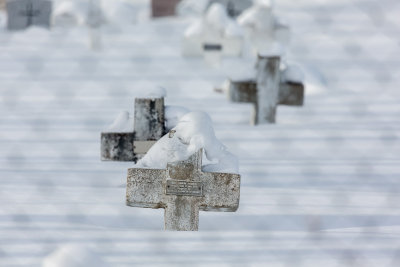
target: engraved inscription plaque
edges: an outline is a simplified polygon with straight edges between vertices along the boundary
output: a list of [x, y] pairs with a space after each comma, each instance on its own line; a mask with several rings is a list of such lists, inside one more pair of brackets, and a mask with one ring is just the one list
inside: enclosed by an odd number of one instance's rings
[[199, 196], [203, 196], [203, 187], [202, 182], [196, 181], [191, 181], [179, 180], [169, 179], [167, 180], [166, 189], [166, 194], [168, 195], [172, 195]]
[[203, 47], [204, 50], [207, 51], [221, 51], [222, 49], [222, 45], [220, 44], [204, 44]]

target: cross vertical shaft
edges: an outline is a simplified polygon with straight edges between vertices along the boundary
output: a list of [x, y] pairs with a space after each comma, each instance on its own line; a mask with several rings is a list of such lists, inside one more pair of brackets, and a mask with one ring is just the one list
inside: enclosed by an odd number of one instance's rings
[[258, 96], [257, 98], [257, 102], [255, 106], [256, 111], [255, 120], [255, 124], [266, 123], [275, 123], [276, 110], [279, 100], [280, 76], [280, 72], [279, 68], [280, 64], [280, 59], [278, 56], [272, 57], [266, 57], [260, 56], [257, 65], [257, 92]]
[[191, 199], [193, 197], [181, 196], [176, 196], [174, 202], [167, 204], [169, 205], [165, 208], [164, 217], [164, 229], [171, 231], [198, 231], [199, 215], [199, 209], [196, 202], [195, 204]]
[[27, 18], [27, 26], [31, 26], [33, 22], [33, 18], [40, 15], [40, 11], [38, 10], [34, 10], [32, 2], [29, 2], [26, 7], [26, 10], [22, 12], [21, 11], [21, 15], [26, 16]]

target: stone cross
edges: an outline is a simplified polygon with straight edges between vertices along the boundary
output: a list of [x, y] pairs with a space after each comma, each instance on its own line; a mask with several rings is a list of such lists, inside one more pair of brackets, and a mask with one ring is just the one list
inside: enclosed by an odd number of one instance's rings
[[105, 20], [103, 12], [100, 5], [100, 1], [98, 0], [90, 0], [88, 10], [86, 21], [86, 23], [89, 27], [89, 45], [92, 50], [100, 50], [102, 46], [101, 26], [105, 23]]
[[206, 62], [213, 66], [218, 66], [221, 62], [222, 56], [237, 57], [241, 56], [243, 45], [243, 35], [239, 26], [235, 21], [229, 18], [224, 7], [218, 3], [214, 3], [208, 10], [202, 19], [196, 21], [187, 28], [184, 35], [182, 46], [182, 54], [186, 57], [204, 57]]
[[32, 25], [50, 28], [50, 21], [52, 6], [52, 2], [47, 0], [11, 0], [7, 1], [6, 8], [7, 8], [8, 20], [7, 26], [8, 30], [22, 30]]
[[165, 134], [165, 115], [164, 98], [135, 98], [134, 125], [134, 132], [101, 132], [101, 159], [104, 161], [133, 161], [135, 162], [141, 158], [151, 147], [158, 140]]
[[275, 123], [276, 111], [278, 105], [298, 106], [302, 106], [304, 101], [304, 87], [303, 83], [296, 81], [290, 81], [286, 80], [282, 81], [281, 76], [281, 72], [279, 68], [280, 64], [280, 57], [276, 56], [259, 56], [257, 66], [257, 76], [256, 80], [251, 79], [243, 80], [229, 80], [228, 97], [233, 102], [254, 103], [254, 112], [252, 118], [252, 124]]
[[164, 208], [164, 229], [178, 231], [197, 231], [199, 222], [199, 211], [219, 211], [232, 212], [236, 211], [239, 205], [240, 187], [240, 175], [236, 174], [203, 172], [201, 168], [203, 152], [201, 148], [197, 153], [193, 154], [189, 159], [180, 162], [168, 163], [166, 169], [150, 169], [132, 168], [128, 169], [127, 181], [126, 204], [133, 207], [150, 208], [156, 209], [160, 208]]
[[175, 11], [177, 4], [181, 1], [179, 0], [153, 0], [151, 1], [152, 13], [152, 17], [175, 16]]

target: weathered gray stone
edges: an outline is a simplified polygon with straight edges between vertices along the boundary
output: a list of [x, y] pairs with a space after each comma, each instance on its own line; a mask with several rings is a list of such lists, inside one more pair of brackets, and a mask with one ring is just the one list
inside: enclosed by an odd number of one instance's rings
[[151, 1], [152, 11], [152, 16], [154, 17], [173, 16], [175, 15], [175, 11], [177, 4], [181, 1], [179, 0], [153, 0]]
[[165, 127], [164, 98], [136, 98], [135, 101], [134, 124], [134, 131], [130, 133], [122, 132], [101, 132], [101, 160], [106, 161], [132, 161], [136, 162], [146, 154], [153, 144], [163, 136], [166, 132]]
[[166, 170], [156, 169], [148, 169], [134, 168], [128, 169], [126, 199], [126, 205], [134, 207], [151, 208], [155, 209], [164, 208], [164, 226], [165, 230], [187, 231], [197, 231], [199, 222], [199, 211], [217, 211], [232, 212], [236, 211], [239, 205], [240, 189], [240, 175], [236, 174], [201, 172], [203, 150], [201, 149], [187, 160], [179, 162], [168, 163]]
[[161, 138], [165, 133], [165, 127], [164, 102], [164, 98], [136, 98], [135, 101], [134, 122], [135, 132], [136, 133], [135, 140], [143, 141], [150, 140], [157, 140]]
[[291, 81], [282, 81], [279, 70], [280, 58], [268, 56], [269, 57], [259, 57], [257, 65], [257, 79], [233, 80], [229, 80], [228, 97], [232, 102], [253, 103], [254, 105], [254, 113], [252, 117], [252, 124], [275, 123], [276, 109], [278, 105], [298, 106], [302, 106], [304, 101], [304, 86], [301, 82]]
[[280, 78], [280, 72], [279, 68], [280, 64], [280, 57], [259, 57], [257, 65], [257, 95], [256, 114], [254, 124], [275, 123], [276, 110], [279, 100]]
[[106, 161], [136, 161], [134, 151], [133, 145], [134, 141], [134, 133], [101, 133], [101, 160]]
[[52, 2], [47, 0], [8, 0], [6, 6], [8, 17], [8, 21], [7, 26], [8, 30], [22, 30], [32, 25], [41, 27], [50, 28], [50, 21], [52, 9]]

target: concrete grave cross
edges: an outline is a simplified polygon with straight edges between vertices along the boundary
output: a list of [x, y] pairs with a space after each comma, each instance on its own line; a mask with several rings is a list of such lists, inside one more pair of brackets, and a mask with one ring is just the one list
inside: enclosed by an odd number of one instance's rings
[[165, 134], [165, 116], [164, 98], [135, 98], [134, 125], [134, 132], [101, 132], [101, 159], [104, 161], [138, 161], [149, 150], [151, 146]]
[[218, 3], [214, 3], [209, 8], [203, 18], [196, 21], [187, 28], [185, 32], [182, 47], [182, 52], [185, 57], [200, 57], [204, 56], [206, 62], [213, 66], [219, 66], [221, 62], [222, 56], [238, 57], [242, 54], [243, 38], [242, 32], [238, 24], [227, 15], [224, 6]]
[[298, 106], [302, 106], [304, 101], [304, 87], [303, 82], [286, 80], [281, 79], [280, 62], [280, 57], [276, 56], [259, 56], [257, 64], [257, 77], [255, 80], [251, 79], [243, 80], [229, 80], [228, 97], [233, 102], [254, 103], [254, 113], [252, 119], [252, 124], [275, 123], [276, 111], [278, 105]]
[[239, 204], [240, 188], [240, 175], [227, 173], [217, 173], [203, 172], [201, 168], [203, 152], [201, 148], [200, 150], [184, 161], [168, 163], [166, 169], [150, 169], [134, 168], [128, 169], [126, 199], [126, 204], [133, 207], [150, 208], [156, 209], [160, 208], [164, 208], [164, 226], [165, 230], [187, 231], [197, 231], [199, 222], [199, 211], [218, 211], [233, 212], [237, 210]]
[[50, 21], [52, 6], [52, 2], [47, 0], [9, 0], [6, 5], [8, 16], [8, 21], [7, 26], [8, 30], [21, 30], [33, 25], [48, 28], [50, 27]]

